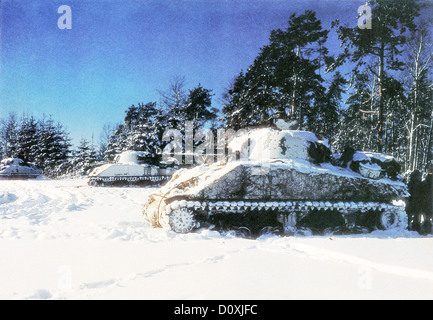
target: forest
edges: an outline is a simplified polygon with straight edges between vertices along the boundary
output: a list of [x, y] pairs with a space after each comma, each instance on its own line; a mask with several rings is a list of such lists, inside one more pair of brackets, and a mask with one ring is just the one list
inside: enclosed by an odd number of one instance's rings
[[[161, 91], [159, 101], [140, 102], [126, 108], [123, 123], [108, 124], [102, 129], [100, 141], [96, 142], [91, 139], [84, 139], [74, 148], [66, 128], [51, 117], [38, 118], [31, 114], [10, 113], [0, 119], [0, 158], [19, 157], [35, 163], [50, 177], [86, 175], [94, 166], [113, 160], [115, 155], [126, 150], [145, 151], [151, 164], [157, 164], [166, 142], [161, 139], [166, 128], [183, 128], [185, 121], [194, 121], [194, 130], [228, 128], [236, 130], [267, 124], [276, 111], [284, 109], [289, 117], [298, 121], [300, 130], [312, 131], [320, 138], [327, 141], [333, 152], [341, 152], [348, 146], [361, 150], [385, 153], [396, 157], [406, 174], [414, 170], [426, 171], [432, 164], [433, 132], [433, 46], [432, 21], [421, 15], [425, 3], [415, 0], [376, 0], [366, 2], [371, 9], [371, 28], [343, 25], [337, 20], [326, 30], [312, 9], [291, 15], [285, 28], [272, 30], [266, 43], [247, 69], [239, 72], [228, 85], [217, 107], [214, 101], [215, 96], [211, 88], [204, 88], [200, 83], [193, 88], [185, 88], [183, 77], [175, 76], [166, 91]], [[339, 47], [329, 47], [330, 35], [337, 36]]]

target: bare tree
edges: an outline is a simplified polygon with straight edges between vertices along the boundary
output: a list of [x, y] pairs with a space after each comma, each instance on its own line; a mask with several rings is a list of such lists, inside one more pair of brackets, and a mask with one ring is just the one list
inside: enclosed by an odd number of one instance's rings
[[408, 151], [408, 169], [414, 170], [419, 162], [419, 152], [418, 147], [421, 141], [421, 133], [423, 128], [429, 127], [428, 151], [426, 150], [427, 157], [426, 162], [430, 162], [431, 144], [433, 131], [432, 124], [433, 117], [431, 103], [428, 98], [427, 91], [432, 89], [428, 82], [431, 75], [430, 69], [433, 65], [433, 40], [431, 31], [432, 21], [421, 21], [416, 31], [413, 32], [406, 45], [407, 58], [406, 71], [407, 78], [409, 82], [408, 84], [410, 100], [410, 112], [406, 127], [409, 142]]
[[107, 149], [111, 137], [114, 133], [119, 125], [115, 125], [111, 123], [107, 123], [102, 126], [102, 131], [100, 134], [100, 140], [99, 153], [100, 155], [104, 155], [104, 154]]

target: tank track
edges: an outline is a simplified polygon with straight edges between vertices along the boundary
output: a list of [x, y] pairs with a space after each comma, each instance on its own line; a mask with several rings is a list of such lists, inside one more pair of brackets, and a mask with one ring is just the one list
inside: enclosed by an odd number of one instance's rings
[[331, 224], [331, 229], [344, 229], [344, 233], [363, 232], [369, 230], [380, 229], [385, 230], [397, 228], [407, 228], [408, 220], [404, 205], [369, 202], [343, 202], [295, 201], [269, 201], [265, 202], [245, 201], [209, 201], [175, 200], [166, 206], [164, 211], [160, 213], [159, 220], [161, 226], [166, 230], [181, 233], [188, 233], [203, 225], [217, 223], [224, 221], [223, 229], [235, 228], [244, 226], [249, 229], [249, 223], [253, 226], [258, 223], [257, 218], [266, 224], [259, 226], [260, 230], [276, 228], [285, 234], [294, 234], [301, 229], [310, 229], [311, 225], [323, 223], [322, 229], [326, 229], [326, 224], [332, 220], [337, 223]]
[[166, 182], [166, 181], [170, 180], [171, 176], [165, 175], [160, 175], [156, 176], [139, 176], [123, 177], [125, 176], [117, 177], [92, 177], [88, 179], [88, 184], [92, 186], [125, 186], [129, 185], [150, 186], [158, 186]]
[[23, 180], [36, 179], [42, 175], [40, 174], [0, 174], [0, 180]]

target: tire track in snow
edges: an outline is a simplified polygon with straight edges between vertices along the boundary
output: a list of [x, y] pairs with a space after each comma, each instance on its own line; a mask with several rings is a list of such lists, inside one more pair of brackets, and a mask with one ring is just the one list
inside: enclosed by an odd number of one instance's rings
[[204, 264], [215, 263], [219, 263], [226, 259], [227, 255], [222, 254], [209, 257], [197, 261], [175, 263], [173, 264], [168, 264], [162, 267], [152, 269], [146, 272], [141, 272], [122, 278], [115, 278], [103, 280], [92, 282], [88, 282], [78, 285], [79, 290], [81, 294], [86, 294], [90, 291], [97, 289], [107, 289], [111, 287], [126, 287], [129, 282], [134, 281], [140, 280], [148, 278], [183, 267], [198, 266]]
[[[299, 243], [290, 242], [289, 251], [308, 258], [325, 260], [327, 261], [344, 263], [371, 268], [377, 271], [393, 275], [417, 279], [422, 279], [430, 281], [433, 281], [433, 272], [414, 268], [395, 265], [385, 263], [377, 262], [356, 256], [344, 253], [321, 248], [315, 246]], [[284, 252], [288, 255], [287, 251]]]

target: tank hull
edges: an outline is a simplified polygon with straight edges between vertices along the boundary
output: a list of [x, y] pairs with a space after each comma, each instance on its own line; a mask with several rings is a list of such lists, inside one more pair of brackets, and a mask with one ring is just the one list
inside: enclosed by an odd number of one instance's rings
[[134, 162], [126, 162], [130, 160], [132, 156], [136, 156], [139, 152], [126, 152], [121, 155], [125, 163], [106, 164], [96, 168], [89, 174], [88, 184], [92, 186], [101, 186], [105, 187], [114, 186], [160, 186], [168, 181], [175, 170], [174, 168], [162, 168], [146, 164], [141, 164]]
[[255, 161], [237, 161], [226, 164], [205, 165], [179, 172], [162, 188], [149, 196], [143, 210], [144, 217], [155, 227], [161, 227], [178, 232], [188, 232], [200, 225], [217, 224], [221, 221], [229, 228], [236, 225], [246, 226], [253, 216], [264, 218], [269, 222], [251, 223], [250, 228], [259, 228], [261, 224], [269, 223], [268, 227], [277, 227], [284, 233], [296, 232], [309, 218], [335, 214], [345, 229], [364, 228], [370, 230], [374, 228], [407, 227], [407, 220], [403, 205], [396, 205], [395, 201], [409, 196], [405, 184], [387, 179], [374, 180], [366, 178], [349, 170], [333, 166], [329, 164], [313, 165], [306, 160], [289, 160]]

